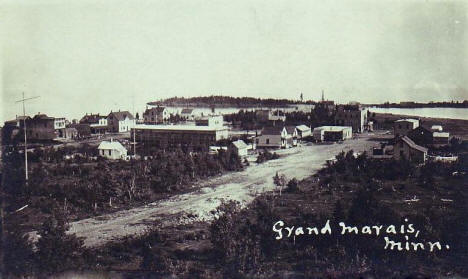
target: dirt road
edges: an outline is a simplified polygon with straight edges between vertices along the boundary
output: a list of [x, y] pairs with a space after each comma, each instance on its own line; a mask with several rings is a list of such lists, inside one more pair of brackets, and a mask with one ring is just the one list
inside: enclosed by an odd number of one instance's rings
[[226, 174], [222, 176], [210, 179], [202, 183], [200, 190], [135, 208], [101, 216], [82, 220], [71, 223], [70, 232], [85, 238], [85, 246], [92, 247], [99, 246], [113, 240], [129, 235], [136, 235], [144, 232], [147, 227], [158, 222], [163, 226], [168, 224], [181, 223], [189, 223], [195, 220], [208, 220], [213, 216], [210, 212], [218, 206], [222, 199], [239, 201], [246, 204], [252, 201], [256, 195], [274, 188], [272, 178], [276, 173], [285, 174], [288, 179], [295, 178], [302, 179], [311, 175], [321, 168], [326, 161], [343, 150], [346, 151], [352, 149], [356, 151], [369, 150], [371, 146], [378, 145], [377, 141], [368, 141], [368, 135], [357, 139], [348, 140], [341, 144], [321, 145], [306, 145], [286, 150], [279, 150], [278, 153], [282, 155], [280, 159], [269, 161], [259, 165], [254, 163], [244, 171]]

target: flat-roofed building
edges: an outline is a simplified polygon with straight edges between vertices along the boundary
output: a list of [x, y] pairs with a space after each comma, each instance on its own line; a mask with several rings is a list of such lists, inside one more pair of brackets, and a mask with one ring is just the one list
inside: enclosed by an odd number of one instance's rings
[[447, 132], [433, 132], [432, 136], [433, 140], [433, 144], [436, 145], [447, 145], [449, 142], [450, 134]]
[[432, 125], [431, 127], [431, 131], [436, 132], [441, 132], [443, 131], [443, 127], [440, 125]]
[[311, 128], [305, 125], [298, 125], [300, 126], [296, 126], [297, 133], [298, 137], [299, 138], [301, 139], [312, 135], [312, 131]]
[[419, 120], [417, 119], [401, 119], [394, 122], [394, 133], [395, 137], [403, 136], [407, 136], [409, 132], [418, 127], [419, 127]]
[[335, 125], [348, 126], [352, 127], [353, 132], [360, 133], [364, 131], [367, 126], [368, 122], [367, 117], [367, 110], [362, 108], [360, 105], [342, 105], [337, 107], [337, 111], [335, 117]]
[[352, 138], [352, 127], [346, 126], [322, 126], [314, 128], [313, 133], [314, 140], [318, 142], [327, 141], [339, 141], [348, 139]]
[[249, 155], [248, 154], [248, 145], [242, 140], [239, 140], [232, 142], [229, 147], [234, 152], [239, 156], [241, 157]]
[[228, 138], [228, 129], [224, 127], [203, 126], [185, 125], [152, 125], [140, 124], [131, 129], [131, 136], [135, 135], [135, 139], [137, 143], [143, 143], [150, 146], [154, 146], [159, 148], [176, 147], [178, 146], [183, 147], [204, 147], [208, 148], [210, 145], [214, 145], [219, 140]]

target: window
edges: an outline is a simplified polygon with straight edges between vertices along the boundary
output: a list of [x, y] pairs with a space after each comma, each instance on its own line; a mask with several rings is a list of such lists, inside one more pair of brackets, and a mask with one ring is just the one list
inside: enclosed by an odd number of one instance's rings
[[400, 157], [404, 157], [404, 153], [403, 150], [400, 150]]
[[110, 157], [111, 153], [111, 150], [108, 150], [108, 154]]
[[268, 137], [266, 140], [266, 144], [269, 144], [270, 142]]

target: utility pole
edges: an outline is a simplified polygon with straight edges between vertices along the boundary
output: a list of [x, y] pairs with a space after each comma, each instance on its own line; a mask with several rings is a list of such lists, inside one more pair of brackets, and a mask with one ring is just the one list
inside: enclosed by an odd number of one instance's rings
[[137, 121], [136, 117], [134, 101], [134, 95], [132, 95], [132, 101], [134, 117], [133, 130], [133, 155], [135, 160], [136, 158], [136, 142], [135, 138], [136, 132], [136, 121]]
[[24, 93], [23, 91], [22, 96], [23, 98], [20, 100], [16, 101], [16, 103], [22, 102], [23, 114], [23, 124], [24, 140], [24, 144], [25, 164], [25, 180], [27, 183], [28, 179], [28, 173], [27, 146], [27, 134], [26, 119], [25, 106], [25, 102], [29, 100], [39, 98], [39, 96], [32, 97], [28, 98], [25, 98]]

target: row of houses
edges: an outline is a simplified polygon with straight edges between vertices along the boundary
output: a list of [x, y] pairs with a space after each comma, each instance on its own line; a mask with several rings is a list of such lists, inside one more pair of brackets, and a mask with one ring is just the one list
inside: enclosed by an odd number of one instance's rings
[[18, 116], [13, 120], [6, 121], [4, 124], [3, 131], [6, 134], [11, 138], [14, 137], [20, 133], [24, 132], [24, 127], [26, 124], [26, 136], [32, 140], [52, 140], [56, 138], [63, 137], [71, 137], [76, 136], [77, 130], [73, 128], [67, 127], [67, 123], [65, 118], [57, 118], [48, 116], [45, 114], [38, 113], [38, 114], [32, 117], [26, 116]]
[[48, 141], [61, 138], [66, 139], [72, 139], [89, 137], [92, 134], [103, 134], [107, 132], [116, 133], [129, 132], [131, 127], [135, 125], [135, 119], [132, 114], [127, 111], [111, 112], [107, 116], [96, 114], [86, 114], [79, 122], [69, 123], [64, 117], [53, 117], [39, 113], [33, 117], [27, 116], [17, 116], [14, 120], [6, 121], [4, 127], [4, 131], [8, 133], [10, 139], [20, 133], [24, 133], [24, 127], [26, 124], [26, 134], [29, 140], [36, 141]]

